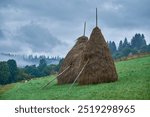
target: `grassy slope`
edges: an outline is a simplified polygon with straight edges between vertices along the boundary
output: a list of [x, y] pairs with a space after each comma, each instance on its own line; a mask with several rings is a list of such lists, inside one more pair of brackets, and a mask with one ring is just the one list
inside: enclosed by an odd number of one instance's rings
[[[139, 58], [126, 61], [117, 62], [116, 64], [117, 70], [119, 76], [119, 80], [117, 82], [111, 83], [100, 84], [96, 85], [78, 86], [77, 84], [73, 86], [71, 90], [68, 93], [68, 88], [72, 85], [56, 85], [56, 81], [45, 89], [41, 89], [40, 90], [41, 86], [45, 85], [48, 81], [55, 77], [55, 76], [48, 77], [32, 80], [26, 83], [21, 83], [11, 84], [11, 86], [8, 85], [3, 87], [0, 87], [0, 99], [150, 99], [150, 56], [146, 56], [148, 57]], [[14, 86], [13, 88], [11, 87]], [[7, 89], [10, 88], [9, 90]]]

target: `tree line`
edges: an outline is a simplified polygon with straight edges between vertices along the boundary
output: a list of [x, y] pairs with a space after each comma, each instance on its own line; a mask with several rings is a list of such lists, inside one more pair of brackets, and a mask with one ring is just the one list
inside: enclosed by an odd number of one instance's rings
[[13, 60], [8, 60], [7, 62], [3, 61], [4, 62], [0, 62], [0, 84], [3, 85], [11, 83], [13, 83], [24, 80], [30, 80], [31, 78], [35, 78], [40, 77], [47, 76], [58, 72], [63, 60], [64, 59], [61, 59], [58, 65], [50, 64], [52, 65], [47, 65], [47, 63], [45, 59], [41, 59], [38, 66], [34, 65], [28, 65], [23, 68], [18, 68], [17, 65], [16, 61], [12, 59]]
[[126, 57], [130, 55], [133, 55], [139, 53], [150, 52], [150, 44], [148, 45], [147, 46], [144, 34], [140, 34], [138, 33], [136, 34], [134, 35], [136, 36], [133, 36], [130, 42], [129, 42], [127, 38], [126, 37], [123, 41], [121, 40], [120, 40], [118, 48], [117, 47], [114, 41], [111, 41], [107, 42], [109, 48], [111, 52], [112, 56], [114, 59], [118, 59], [122, 57]]
[[61, 57], [57, 56], [53, 56], [49, 57], [51, 56], [39, 55], [41, 56], [34, 55], [30, 54], [32, 55], [20, 55], [9, 53], [0, 53], [0, 56], [4, 57], [2, 58], [11, 59], [9, 58], [16, 60], [17, 61], [21, 61], [23, 62], [21, 63], [21, 62], [18, 62], [18, 66], [20, 67], [24, 67], [24, 64], [22, 64], [22, 63], [26, 63], [31, 64], [29, 65], [33, 64], [38, 65], [40, 60], [43, 59], [45, 59], [48, 65], [53, 64], [58, 64], [60, 60], [61, 59], [63, 59]]

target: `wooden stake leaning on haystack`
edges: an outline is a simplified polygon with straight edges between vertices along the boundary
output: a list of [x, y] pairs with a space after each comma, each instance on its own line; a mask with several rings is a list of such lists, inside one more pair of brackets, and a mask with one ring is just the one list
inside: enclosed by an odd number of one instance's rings
[[72, 84], [69, 89], [68, 92], [70, 91], [72, 87], [78, 79], [81, 74], [83, 71], [86, 65], [88, 64], [89, 60], [87, 60], [87, 61], [79, 73], [78, 76], [77, 76]]
[[51, 84], [49, 83], [52, 83], [55, 79], [59, 79], [57, 78], [62, 75], [64, 73], [66, 72], [64, 71], [66, 71], [72, 66], [68, 66], [66, 69], [60, 73], [53, 79], [47, 83], [47, 84], [42, 87], [42, 89], [49, 85]]

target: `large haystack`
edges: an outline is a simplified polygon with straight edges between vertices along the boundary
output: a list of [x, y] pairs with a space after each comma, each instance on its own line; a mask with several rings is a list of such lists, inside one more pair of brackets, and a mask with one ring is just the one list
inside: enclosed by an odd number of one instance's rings
[[[57, 77], [58, 83], [59, 84], [64, 84], [73, 83], [80, 70], [79, 67], [79, 65], [81, 60], [81, 56], [84, 46], [85, 48], [85, 43], [86, 43], [88, 39], [86, 36], [82, 36], [78, 38], [76, 43], [73, 48], [69, 51], [64, 60], [63, 64], [61, 66], [59, 73], [63, 73], [61, 75]], [[68, 69], [64, 72], [62, 72], [66, 69]], [[68, 68], [69, 66], [69, 69], [66, 68]]]
[[[112, 82], [117, 80], [118, 79], [114, 63], [107, 45], [103, 36], [100, 29], [97, 27], [96, 26], [93, 30], [89, 40], [87, 41], [85, 49], [84, 48], [83, 53], [81, 59], [80, 69], [82, 69], [85, 64], [86, 64], [85, 68], [84, 69], [80, 75], [78, 79], [79, 84], [81, 85], [90, 84], [94, 84], [106, 82]], [[88, 60], [88, 64], [87, 62]]]

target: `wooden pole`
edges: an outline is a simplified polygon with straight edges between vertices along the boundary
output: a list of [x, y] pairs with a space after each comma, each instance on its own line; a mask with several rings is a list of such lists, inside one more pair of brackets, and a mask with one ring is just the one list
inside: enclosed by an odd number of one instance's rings
[[83, 36], [85, 36], [86, 26], [86, 21], [84, 24], [84, 32]]
[[83, 67], [74, 81], [70, 87], [68, 91], [70, 91], [72, 87], [75, 83], [83, 71], [85, 67], [89, 61], [89, 58]]
[[98, 25], [97, 19], [98, 21], [97, 12], [97, 7], [96, 9], [96, 28]]
[[47, 86], [56, 79], [57, 79], [58, 76], [62, 75], [66, 70], [70, 68], [70, 67], [69, 65], [66, 69], [56, 76], [56, 78], [53, 79], [47, 83], [47, 84], [42, 87], [42, 89], [46, 87]]

